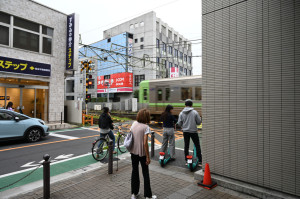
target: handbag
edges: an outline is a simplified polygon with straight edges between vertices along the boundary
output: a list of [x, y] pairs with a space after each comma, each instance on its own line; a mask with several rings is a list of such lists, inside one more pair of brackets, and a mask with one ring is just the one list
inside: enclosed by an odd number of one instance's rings
[[133, 133], [130, 131], [125, 138], [124, 142], [124, 146], [126, 147], [128, 151], [130, 151], [133, 145], [134, 140], [133, 139]]

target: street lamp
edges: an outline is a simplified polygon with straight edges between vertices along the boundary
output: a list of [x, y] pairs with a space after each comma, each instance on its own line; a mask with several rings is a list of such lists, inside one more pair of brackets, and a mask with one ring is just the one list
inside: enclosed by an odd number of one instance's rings
[[105, 86], [107, 86], [107, 103], [109, 103], [109, 91], [110, 85], [108, 81], [105, 81]]

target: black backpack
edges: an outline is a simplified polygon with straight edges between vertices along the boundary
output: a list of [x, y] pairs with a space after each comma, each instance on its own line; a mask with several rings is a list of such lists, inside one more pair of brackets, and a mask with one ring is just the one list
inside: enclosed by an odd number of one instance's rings
[[109, 115], [105, 113], [102, 113], [99, 118], [98, 125], [99, 123], [99, 128], [104, 129], [109, 129], [107, 128], [113, 129], [112, 121]]

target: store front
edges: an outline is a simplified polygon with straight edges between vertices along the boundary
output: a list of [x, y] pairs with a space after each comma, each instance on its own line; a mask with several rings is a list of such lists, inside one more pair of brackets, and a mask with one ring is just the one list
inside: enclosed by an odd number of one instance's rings
[[48, 82], [44, 82], [33, 80], [28, 80], [8, 78], [0, 78], [0, 107], [5, 109], [9, 101], [13, 103], [14, 111], [22, 113], [31, 117], [35, 117], [47, 121], [48, 112], [49, 88]]

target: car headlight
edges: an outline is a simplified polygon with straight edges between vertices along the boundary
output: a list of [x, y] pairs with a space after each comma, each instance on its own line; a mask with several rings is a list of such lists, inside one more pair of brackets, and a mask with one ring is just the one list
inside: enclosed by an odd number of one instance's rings
[[43, 125], [45, 125], [45, 122], [42, 120], [37, 120]]

